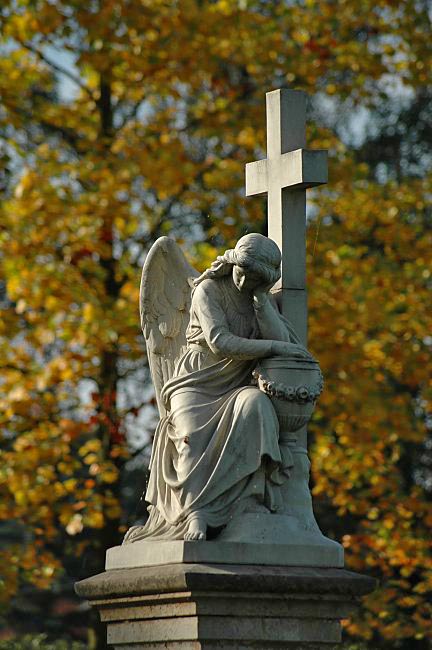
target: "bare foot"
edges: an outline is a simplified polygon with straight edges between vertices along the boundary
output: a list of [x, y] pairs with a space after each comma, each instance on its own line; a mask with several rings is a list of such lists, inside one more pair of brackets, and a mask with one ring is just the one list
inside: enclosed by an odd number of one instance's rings
[[205, 522], [202, 517], [197, 516], [192, 519], [189, 524], [188, 529], [184, 536], [185, 540], [189, 541], [206, 540], [206, 529], [207, 527]]

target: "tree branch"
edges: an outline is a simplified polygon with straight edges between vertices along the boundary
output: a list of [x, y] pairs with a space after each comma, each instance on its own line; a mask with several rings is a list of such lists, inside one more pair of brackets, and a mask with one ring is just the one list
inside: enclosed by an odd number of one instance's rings
[[[77, 155], [82, 155], [77, 146], [80, 139], [77, 133], [71, 129], [67, 127], [54, 124], [42, 118], [38, 118], [37, 123], [51, 133], [62, 137], [66, 143], [70, 145]], [[18, 115], [30, 123], [35, 120], [34, 116], [31, 112], [19, 107], [9, 100], [7, 101], [3, 100], [3, 104], [9, 111]]]
[[30, 43], [26, 43], [18, 39], [17, 39], [21, 46], [34, 54], [43, 62], [54, 70], [66, 77], [82, 89], [89, 97], [92, 101], [96, 102], [96, 98], [92, 90], [83, 82], [81, 78], [66, 68], [53, 61], [37, 48]]

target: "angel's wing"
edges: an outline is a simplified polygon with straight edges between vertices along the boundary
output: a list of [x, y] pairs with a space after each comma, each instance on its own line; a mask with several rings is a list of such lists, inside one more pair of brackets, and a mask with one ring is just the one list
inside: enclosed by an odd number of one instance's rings
[[186, 349], [186, 329], [188, 325], [193, 281], [199, 274], [188, 263], [181, 249], [174, 240], [165, 236], [158, 239], [150, 249], [143, 267], [140, 290], [140, 309], [141, 325], [146, 342], [149, 365], [155, 388], [158, 406], [161, 417], [166, 413], [160, 398], [161, 388], [173, 375], [176, 362]]

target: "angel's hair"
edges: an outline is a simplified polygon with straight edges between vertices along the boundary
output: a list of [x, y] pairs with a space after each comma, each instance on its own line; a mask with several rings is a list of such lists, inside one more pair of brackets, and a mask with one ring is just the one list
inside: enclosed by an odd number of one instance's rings
[[208, 269], [203, 272], [194, 282], [195, 286], [199, 285], [204, 279], [217, 279], [229, 275], [232, 271], [234, 265], [239, 266], [245, 269], [258, 274], [263, 280], [263, 284], [274, 284], [280, 277], [281, 252], [275, 242], [268, 238], [258, 233], [251, 233], [242, 237], [237, 243], [235, 249], [228, 249], [222, 256], [218, 256]]

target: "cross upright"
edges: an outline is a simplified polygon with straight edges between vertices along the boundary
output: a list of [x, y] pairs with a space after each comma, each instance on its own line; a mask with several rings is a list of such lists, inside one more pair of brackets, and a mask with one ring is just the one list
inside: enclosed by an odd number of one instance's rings
[[306, 344], [307, 332], [306, 257], [306, 189], [326, 183], [328, 175], [327, 168], [327, 150], [307, 150], [305, 128], [307, 95], [302, 91], [279, 89], [266, 94], [267, 141], [267, 159], [246, 164], [246, 196], [268, 193], [268, 236], [277, 243], [282, 253], [282, 312], [293, 324], [302, 341]]

